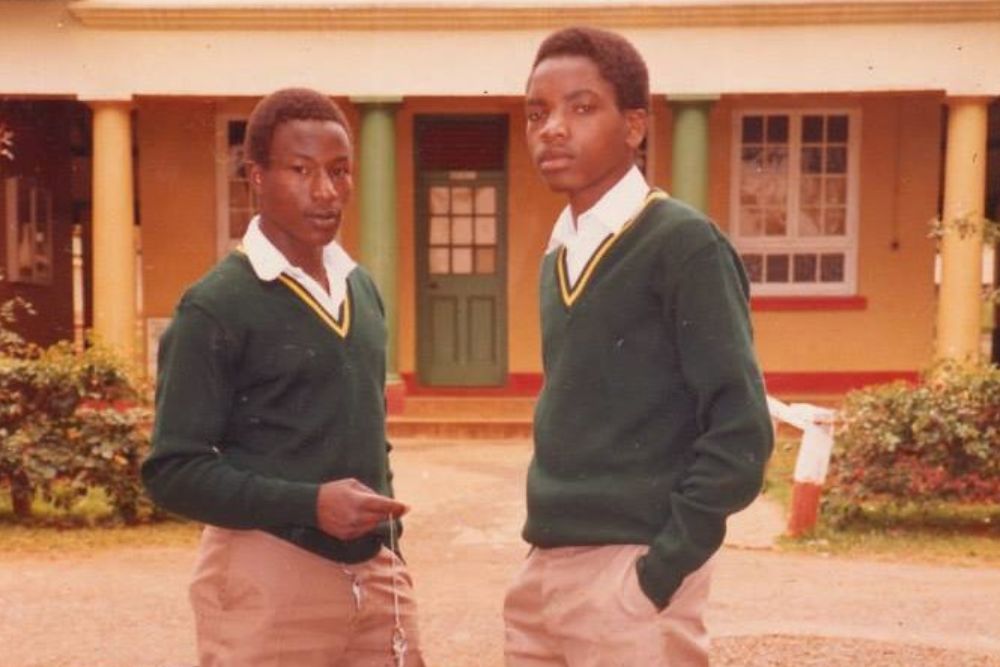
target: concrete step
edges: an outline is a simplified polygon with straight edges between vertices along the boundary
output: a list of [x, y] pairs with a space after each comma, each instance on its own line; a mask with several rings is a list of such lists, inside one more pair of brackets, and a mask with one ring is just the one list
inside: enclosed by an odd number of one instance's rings
[[390, 438], [444, 439], [526, 439], [531, 437], [534, 397], [515, 397], [469, 396], [455, 397], [407, 396], [402, 413], [388, 416], [388, 434]]

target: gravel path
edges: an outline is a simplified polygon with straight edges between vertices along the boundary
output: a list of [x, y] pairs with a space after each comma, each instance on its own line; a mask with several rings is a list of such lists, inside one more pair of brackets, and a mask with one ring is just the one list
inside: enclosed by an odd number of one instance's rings
[[[722, 551], [707, 619], [716, 636], [712, 651], [714, 667], [793, 665], [797, 667], [1000, 667], [1000, 568], [961, 568], [814, 557], [730, 546]], [[528, 443], [457, 443], [442, 445], [411, 442], [401, 444], [394, 453], [398, 495], [414, 506], [402, 544], [416, 582], [426, 654], [431, 667], [500, 667], [502, 632], [500, 606], [504, 589], [527, 550], [517, 537], [523, 514], [523, 475], [528, 456]], [[120, 550], [39, 557], [0, 555], [0, 667], [181, 667], [195, 664], [185, 586], [194, 560], [192, 546]], [[774, 528], [771, 508], [756, 508], [754, 518], [734, 541], [738, 544], [766, 544], [765, 531]]]

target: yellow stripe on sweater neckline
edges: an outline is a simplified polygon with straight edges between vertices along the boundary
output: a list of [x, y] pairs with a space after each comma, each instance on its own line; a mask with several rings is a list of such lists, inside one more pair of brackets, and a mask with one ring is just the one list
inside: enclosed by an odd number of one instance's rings
[[316, 315], [342, 338], [346, 338], [350, 330], [351, 322], [351, 290], [349, 282], [344, 295], [344, 299], [340, 305], [338, 317], [333, 317], [308, 291], [304, 286], [287, 274], [278, 275], [278, 280], [287, 287], [301, 300], [314, 311]]
[[638, 220], [652, 202], [667, 199], [668, 195], [660, 190], [651, 190], [638, 209], [623, 225], [616, 233], [610, 234], [604, 239], [586, 262], [576, 283], [571, 287], [569, 283], [567, 263], [567, 253], [565, 245], [559, 248], [556, 260], [557, 277], [561, 296], [566, 307], [572, 307], [582, 294], [601, 260], [618, 239]]

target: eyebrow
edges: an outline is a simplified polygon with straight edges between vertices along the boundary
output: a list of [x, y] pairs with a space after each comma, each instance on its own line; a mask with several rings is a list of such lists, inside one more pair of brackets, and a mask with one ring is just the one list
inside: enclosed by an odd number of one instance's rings
[[[583, 88], [574, 90], [563, 96], [563, 100], [570, 101], [589, 95], [596, 95], [597, 92], [589, 88]], [[538, 98], [526, 98], [525, 103], [526, 106], [539, 105], [544, 105], [544, 101]]]

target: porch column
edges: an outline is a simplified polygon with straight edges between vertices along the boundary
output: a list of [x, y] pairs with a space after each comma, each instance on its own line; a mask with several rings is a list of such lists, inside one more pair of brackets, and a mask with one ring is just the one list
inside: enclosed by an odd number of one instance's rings
[[385, 304], [388, 335], [387, 348], [387, 384], [399, 384], [397, 352], [398, 348], [398, 317], [397, 284], [398, 280], [397, 225], [396, 140], [395, 113], [401, 97], [361, 97], [352, 99], [361, 112], [359, 147], [358, 191], [360, 198], [360, 261], [373, 276]]
[[708, 209], [709, 167], [709, 118], [712, 105], [718, 100], [718, 96], [706, 95], [680, 95], [667, 97], [672, 109], [673, 121], [672, 146], [672, 173], [670, 194], [703, 212]]
[[99, 101], [89, 103], [92, 110], [93, 155], [92, 160], [92, 235], [93, 320], [94, 332], [100, 341], [117, 351], [129, 362], [136, 362], [136, 251], [134, 233], [134, 195], [130, 101]]
[[943, 209], [944, 233], [941, 243], [941, 279], [937, 317], [937, 358], [976, 360], [979, 352], [983, 307], [981, 291], [982, 277], [982, 223], [986, 181], [987, 113], [988, 98], [955, 97], [947, 100], [948, 116]]

